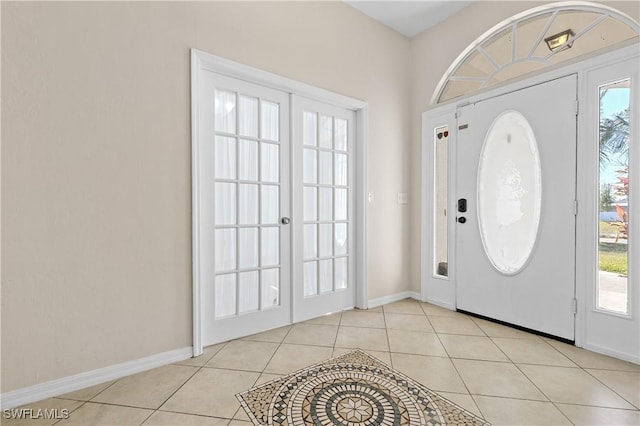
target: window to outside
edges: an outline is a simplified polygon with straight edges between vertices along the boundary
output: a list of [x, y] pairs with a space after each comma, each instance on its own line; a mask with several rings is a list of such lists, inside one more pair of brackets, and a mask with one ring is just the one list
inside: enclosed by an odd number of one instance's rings
[[448, 234], [447, 211], [447, 196], [448, 150], [449, 130], [446, 126], [435, 129], [434, 138], [434, 150], [435, 148], [434, 163], [434, 213], [434, 274], [437, 276], [448, 277]]
[[628, 177], [629, 165], [629, 127], [630, 79], [599, 86], [599, 158], [600, 168], [599, 183], [600, 187], [599, 206], [599, 234], [598, 251], [599, 271], [597, 283], [597, 308], [623, 314], [628, 314], [628, 242], [629, 238], [628, 227], [629, 223], [628, 210], [629, 181]]

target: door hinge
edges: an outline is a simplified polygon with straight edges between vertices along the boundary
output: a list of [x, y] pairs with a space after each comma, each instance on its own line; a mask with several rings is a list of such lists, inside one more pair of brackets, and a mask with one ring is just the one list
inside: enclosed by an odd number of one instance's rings
[[575, 100], [575, 115], [578, 116], [579, 112], [579, 100]]
[[574, 315], [577, 314], [578, 307], [577, 304], [577, 299], [575, 298], [573, 298], [572, 309], [573, 309], [573, 313]]
[[574, 216], [577, 216], [578, 212], [578, 200], [574, 200], [573, 204]]

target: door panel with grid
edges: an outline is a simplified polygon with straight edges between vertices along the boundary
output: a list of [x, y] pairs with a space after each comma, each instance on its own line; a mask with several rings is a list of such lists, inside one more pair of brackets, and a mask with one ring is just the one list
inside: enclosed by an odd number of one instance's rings
[[200, 116], [200, 120], [211, 120], [212, 124], [204, 136], [212, 170], [200, 183], [203, 191], [212, 194], [210, 203], [203, 201], [202, 212], [214, 216], [210, 232], [203, 235], [212, 239], [210, 258], [213, 268], [210, 280], [203, 280], [203, 345], [209, 345], [290, 323], [290, 227], [281, 224], [281, 216], [288, 216], [289, 202], [289, 96], [285, 93], [212, 73], [207, 73], [202, 83], [211, 94], [212, 105], [208, 105], [209, 115]]
[[294, 242], [294, 322], [300, 321], [353, 306], [355, 293], [353, 243], [354, 228], [352, 222], [354, 211], [353, 192], [354, 172], [354, 111], [332, 106], [302, 98], [296, 98], [294, 112], [294, 176], [299, 176], [294, 185], [296, 217], [302, 216], [302, 220], [296, 220], [295, 227], [297, 237]]

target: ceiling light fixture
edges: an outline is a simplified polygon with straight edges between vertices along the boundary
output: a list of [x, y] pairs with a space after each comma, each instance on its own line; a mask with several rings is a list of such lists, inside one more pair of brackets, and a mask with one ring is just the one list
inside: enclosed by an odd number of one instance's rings
[[568, 29], [559, 33], [544, 39], [550, 51], [555, 52], [564, 50], [572, 47], [574, 32], [570, 29]]

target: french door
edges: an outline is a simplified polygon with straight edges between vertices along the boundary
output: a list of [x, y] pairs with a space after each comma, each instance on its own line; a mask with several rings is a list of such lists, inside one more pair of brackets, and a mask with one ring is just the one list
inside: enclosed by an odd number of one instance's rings
[[576, 132], [577, 77], [572, 75], [458, 108], [457, 114], [456, 243], [457, 308], [574, 341], [575, 268]]
[[204, 346], [287, 324], [290, 322], [290, 228], [285, 218], [289, 216], [290, 181], [289, 174], [289, 94], [210, 72], [202, 72], [198, 83], [200, 88], [198, 126], [200, 154], [199, 175], [200, 252], [202, 308], [202, 342]]
[[282, 326], [355, 306], [355, 114], [353, 110], [334, 106], [199, 68], [194, 96], [194, 264], [194, 319], [195, 346], [205, 346]]
[[296, 236], [294, 255], [294, 322], [301, 321], [354, 306], [355, 295], [354, 226], [355, 205], [354, 200], [355, 115], [354, 111], [299, 97], [295, 99], [294, 118], [294, 138], [295, 142], [294, 175], [303, 177], [294, 181], [296, 220], [294, 226]]

